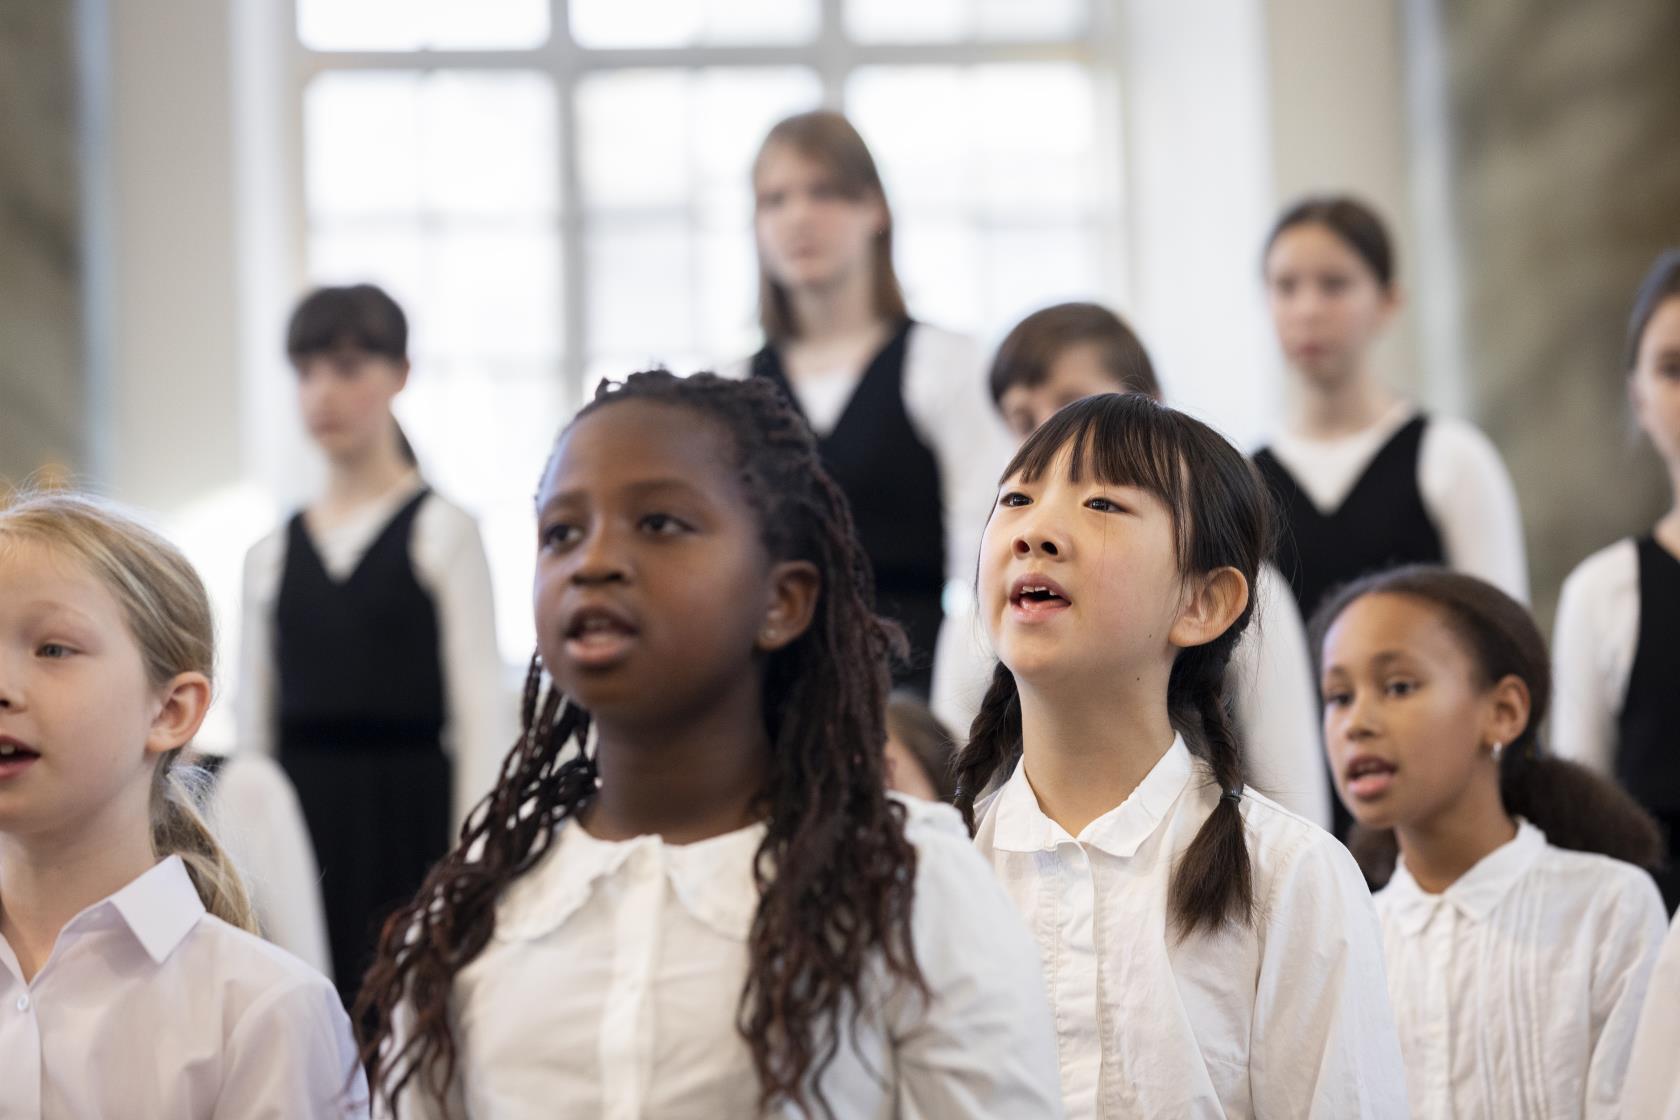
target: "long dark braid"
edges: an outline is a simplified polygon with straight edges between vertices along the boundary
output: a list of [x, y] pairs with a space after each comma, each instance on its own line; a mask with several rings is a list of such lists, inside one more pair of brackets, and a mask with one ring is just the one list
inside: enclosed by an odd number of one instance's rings
[[[1004, 480], [1019, 474], [1028, 482], [1046, 472], [1066, 447], [1075, 482], [1088, 470], [1108, 484], [1137, 486], [1159, 497], [1173, 513], [1181, 572], [1193, 576], [1232, 566], [1245, 577], [1250, 590], [1248, 605], [1230, 627], [1212, 642], [1179, 651], [1170, 673], [1167, 699], [1169, 718], [1191, 752], [1207, 764], [1223, 795], [1174, 869], [1170, 897], [1172, 917], [1181, 935], [1218, 928], [1229, 921], [1250, 921], [1253, 903], [1252, 872], [1240, 810], [1245, 770], [1243, 745], [1228, 713], [1227, 670], [1233, 651], [1252, 618], [1258, 570], [1271, 545], [1270, 501], [1251, 464], [1219, 434], [1196, 420], [1137, 394], [1104, 394], [1068, 405], [1032, 434], [1003, 473]], [[1016, 765], [1022, 754], [1022, 725], [1017, 684], [1008, 669], [1000, 663], [955, 766], [958, 776], [957, 806], [973, 829], [975, 799]]]
[[[901, 634], [874, 615], [871, 569], [855, 538], [845, 496], [823, 470], [811, 431], [773, 384], [700, 375], [685, 379], [657, 370], [604, 386], [578, 417], [631, 398], [688, 408], [722, 425], [731, 436], [744, 489], [756, 511], [772, 558], [810, 560], [821, 571], [823, 590], [812, 625], [800, 639], [768, 659], [764, 694], [773, 765], [762, 798], [768, 828], [753, 865], [761, 896], [749, 939], [749, 968], [736, 1022], [752, 1053], [765, 1109], [788, 1103], [809, 1115], [833, 1113], [814, 1087], [841, 1047], [841, 1009], [857, 1014], [870, 1001], [864, 987], [877, 954], [891, 977], [927, 995], [910, 938], [916, 853], [903, 834], [904, 811], [883, 792], [887, 658], [904, 647]], [[393, 1099], [416, 1074], [439, 1097], [456, 1071], [457, 1046], [448, 1029], [447, 1002], [454, 978], [483, 948], [494, 930], [494, 904], [506, 886], [535, 863], [562, 822], [581, 808], [596, 786], [597, 769], [586, 749], [589, 716], [551, 688], [534, 660], [522, 704], [523, 731], [494, 792], [471, 815], [456, 850], [434, 869], [414, 902], [388, 921], [358, 1009], [373, 1013], [378, 1026], [364, 1049], [375, 1091]], [[409, 1009], [402, 1049], [390, 1053], [398, 1007]]]

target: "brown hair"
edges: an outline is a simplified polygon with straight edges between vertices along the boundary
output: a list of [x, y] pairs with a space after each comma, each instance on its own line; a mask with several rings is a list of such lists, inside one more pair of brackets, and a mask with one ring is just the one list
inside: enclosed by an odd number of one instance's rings
[[[754, 180], [767, 153], [780, 145], [822, 165], [832, 178], [832, 187], [844, 197], [855, 201], [873, 198], [880, 202], [884, 215], [882, 228], [875, 238], [873, 249], [873, 283], [875, 314], [889, 322], [898, 322], [909, 316], [893, 262], [893, 219], [877, 167], [861, 135], [845, 116], [835, 111], [817, 110], [788, 117], [773, 126], [761, 145], [753, 166]], [[759, 319], [766, 341], [775, 344], [797, 337], [799, 330], [786, 289], [772, 278], [759, 252]]]
[[1680, 297], [1680, 249], [1669, 249], [1659, 255], [1645, 276], [1636, 294], [1627, 332], [1624, 353], [1624, 369], [1630, 373], [1637, 365], [1639, 349], [1650, 321], [1660, 306], [1671, 298]]
[[[1185, 576], [1231, 567], [1241, 573], [1250, 588], [1249, 604], [1225, 632], [1208, 643], [1178, 651], [1169, 676], [1167, 703], [1173, 727], [1210, 770], [1223, 795], [1174, 869], [1169, 898], [1173, 919], [1181, 934], [1217, 929], [1230, 920], [1251, 921], [1253, 905], [1252, 869], [1239, 804], [1245, 773], [1243, 744], [1230, 718], [1225, 674], [1233, 651], [1255, 612], [1254, 586], [1271, 541], [1271, 505], [1253, 464], [1217, 432], [1189, 416], [1136, 393], [1097, 395], [1066, 406], [1028, 437], [1003, 473], [1004, 481], [1017, 475], [1029, 481], [1049, 470], [1064, 447], [1071, 449], [1069, 468], [1076, 483], [1086, 469], [1106, 484], [1135, 486], [1157, 496], [1173, 512], [1178, 566]], [[958, 806], [973, 829], [976, 795], [1013, 769], [1023, 754], [1018, 686], [1008, 668], [1000, 663], [957, 762]]]
[[1391, 238], [1383, 221], [1373, 208], [1353, 197], [1345, 195], [1325, 195], [1305, 198], [1294, 203], [1278, 218], [1267, 237], [1262, 257], [1263, 262], [1280, 235], [1293, 227], [1305, 224], [1319, 225], [1333, 233], [1356, 253], [1370, 269], [1384, 290], [1392, 288], [1396, 271], [1396, 260]]
[[[295, 308], [287, 326], [286, 345], [288, 360], [299, 370], [307, 359], [336, 350], [356, 350], [398, 363], [408, 362], [408, 321], [399, 303], [379, 286], [363, 283], [346, 286], [326, 286], [312, 290]], [[401, 425], [394, 421], [399, 452], [409, 466], [418, 466], [417, 456]]]
[[[1529, 721], [1517, 738], [1505, 746], [1499, 765], [1501, 799], [1507, 812], [1531, 821], [1558, 847], [1607, 855], [1648, 869], [1658, 865], [1662, 857], [1661, 835], [1652, 819], [1623, 789], [1574, 763], [1546, 752], [1539, 736], [1551, 699], [1551, 669], [1545, 641], [1527, 608], [1491, 584], [1471, 576], [1433, 565], [1412, 565], [1364, 577], [1335, 593], [1315, 614], [1309, 627], [1315, 660], [1321, 668], [1326, 636], [1335, 622], [1356, 600], [1383, 593], [1412, 599], [1435, 609], [1472, 659], [1480, 687], [1491, 688], [1509, 675], [1523, 681], [1530, 695]], [[1381, 886], [1391, 876], [1398, 851], [1392, 830], [1368, 830], [1357, 826], [1349, 844], [1372, 886]]]
[[953, 803], [956, 793], [954, 765], [956, 750], [955, 736], [915, 693], [901, 692], [890, 695], [886, 715], [889, 733], [905, 746], [914, 757], [942, 802]]
[[1104, 369], [1124, 391], [1140, 393], [1159, 401], [1163, 394], [1146, 349], [1131, 327], [1116, 313], [1094, 302], [1067, 302], [1042, 309], [1026, 316], [1005, 336], [994, 357], [988, 377], [994, 404], [1000, 404], [1005, 393], [1012, 387], [1034, 388], [1045, 383], [1056, 360], [1068, 349], [1079, 344], [1096, 344]]
[[[0, 511], [0, 540], [26, 540], [72, 558], [109, 589], [123, 610], [151, 686], [159, 689], [181, 673], [195, 672], [214, 677], [214, 625], [207, 593], [196, 571], [171, 543], [106, 503], [83, 494], [60, 492], [24, 496]], [[239, 874], [200, 814], [194, 793], [202, 786], [202, 773], [178, 761], [185, 746], [166, 752], [154, 768], [150, 794], [152, 845], [156, 858], [179, 855], [209, 913], [248, 932], [258, 932], [256, 919]]]

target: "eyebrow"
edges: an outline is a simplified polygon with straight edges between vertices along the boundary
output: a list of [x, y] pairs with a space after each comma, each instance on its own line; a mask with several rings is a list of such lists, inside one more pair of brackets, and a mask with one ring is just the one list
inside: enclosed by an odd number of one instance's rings
[[[674, 477], [663, 477], [635, 481], [620, 488], [623, 494], [632, 498], [643, 498], [671, 491], [684, 496], [700, 496], [702, 492], [687, 480]], [[587, 492], [577, 488], [556, 493], [540, 506], [540, 510], [545, 511], [556, 506], [584, 499]]]

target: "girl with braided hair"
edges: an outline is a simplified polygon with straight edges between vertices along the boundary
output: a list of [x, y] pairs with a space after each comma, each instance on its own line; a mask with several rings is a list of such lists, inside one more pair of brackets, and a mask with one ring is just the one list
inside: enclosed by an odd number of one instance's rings
[[1370, 576], [1333, 595], [1313, 622], [1314, 644], [1322, 659], [1325, 737], [1337, 787], [1358, 825], [1352, 841], [1372, 881], [1387, 883], [1375, 898], [1411, 1099], [1418, 1115], [1567, 1118], [1629, 1115], [1622, 1094], [1636, 1027], [1664, 932], [1665, 912], [1650, 873], [1662, 850], [1656, 826], [1627, 793], [1583, 767], [1544, 752], [1538, 736], [1551, 697], [1546, 645], [1526, 608], [1477, 577], [1418, 565]]
[[561, 435], [538, 490], [537, 651], [525, 686], [522, 734], [493, 792], [471, 815], [459, 847], [435, 869], [413, 903], [389, 921], [360, 1006], [378, 1025], [366, 1048], [379, 1106], [394, 1116], [597, 1117], [1029, 1118], [1060, 1115], [1049, 1011], [1030, 940], [951, 809], [883, 792], [887, 654], [898, 637], [873, 614], [869, 571], [840, 491], [821, 468], [813, 436], [773, 384], [651, 372], [606, 385]]
[[[1245, 787], [1244, 749], [1229, 716], [1225, 669], [1252, 613], [1250, 594], [1268, 542], [1267, 501], [1252, 465], [1211, 428], [1138, 394], [1102, 394], [1069, 404], [1030, 435], [1007, 468], [980, 550], [980, 614], [1000, 663], [958, 763], [958, 805], [976, 826], [974, 839], [1037, 934], [1054, 1008], [1065, 1106], [1073, 1117], [1229, 1116], [1384, 1117], [1406, 1115], [1403, 1072], [1383, 978], [1376, 918], [1354, 860], [1330, 834]], [[978, 808], [976, 795], [1002, 782]]]

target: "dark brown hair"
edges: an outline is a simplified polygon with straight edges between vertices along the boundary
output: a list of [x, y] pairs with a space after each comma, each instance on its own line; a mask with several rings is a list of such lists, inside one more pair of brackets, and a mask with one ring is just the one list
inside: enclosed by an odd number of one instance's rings
[[[383, 289], [370, 283], [345, 286], [328, 286], [315, 289], [296, 305], [287, 327], [286, 340], [287, 359], [299, 370], [308, 359], [336, 350], [355, 350], [400, 363], [407, 363], [408, 321], [399, 304]], [[410, 466], [418, 466], [417, 454], [399, 424], [395, 424], [399, 452]]]
[[1118, 314], [1096, 303], [1071, 302], [1047, 307], [1026, 316], [1007, 335], [997, 349], [990, 369], [989, 384], [994, 403], [999, 404], [1010, 387], [1036, 388], [1048, 379], [1052, 365], [1068, 349], [1079, 344], [1096, 344], [1103, 367], [1123, 391], [1138, 392], [1159, 401], [1163, 394], [1147, 352], [1137, 335]]
[[[927, 995], [910, 939], [916, 853], [904, 835], [904, 811], [883, 789], [887, 655], [902, 645], [902, 636], [874, 614], [870, 566], [856, 539], [844, 495], [822, 468], [811, 430], [767, 380], [726, 380], [705, 373], [682, 379], [660, 370], [604, 384], [578, 418], [631, 399], [683, 407], [730, 434], [741, 479], [772, 559], [808, 559], [821, 570], [822, 595], [810, 630], [764, 665], [764, 718], [773, 744], [771, 773], [761, 797], [768, 828], [753, 865], [760, 898], [748, 943], [748, 978], [738, 1007], [737, 1028], [750, 1048], [766, 1111], [784, 1105], [832, 1117], [818, 1082], [840, 1048], [843, 1016], [855, 1018], [873, 997], [874, 961], [891, 978]], [[597, 787], [588, 713], [547, 683], [534, 658], [524, 688], [521, 737], [503, 764], [498, 785], [467, 819], [457, 848], [433, 870], [415, 900], [388, 921], [357, 1007], [358, 1022], [371, 1015], [377, 1027], [363, 1047], [375, 1093], [393, 1101], [413, 1078], [441, 1096], [460, 1058], [448, 1021], [453, 979], [483, 950], [494, 930], [496, 901], [511, 882], [535, 865], [566, 820], [576, 815]], [[392, 1019], [406, 1004], [413, 1029], [398, 1048]]]
[[[1158, 497], [1173, 513], [1179, 569], [1187, 577], [1230, 567], [1242, 574], [1250, 590], [1249, 603], [1231, 626], [1213, 641], [1178, 652], [1169, 677], [1167, 703], [1173, 727], [1210, 770], [1221, 791], [1241, 792], [1245, 778], [1244, 748], [1230, 717], [1225, 669], [1254, 612], [1254, 587], [1270, 541], [1270, 502], [1252, 463], [1215, 431], [1193, 418], [1137, 394], [1101, 394], [1067, 405], [1027, 438], [1001, 477], [1031, 481], [1048, 471], [1064, 448], [1070, 449], [1070, 472], [1076, 483], [1086, 471], [1107, 484], [1135, 486]], [[1238, 799], [1222, 797], [1175, 868], [1169, 897], [1174, 922], [1182, 934], [1215, 930], [1231, 920], [1251, 921], [1253, 903], [1252, 869]], [[1000, 663], [957, 763], [957, 805], [974, 828], [973, 807], [977, 795], [1013, 769], [1023, 754], [1018, 686], [1008, 668]]]
[[[1530, 713], [1522, 733], [1504, 748], [1499, 767], [1501, 798], [1507, 812], [1533, 822], [1557, 847], [1603, 854], [1649, 869], [1661, 862], [1661, 836], [1651, 817], [1621, 788], [1572, 762], [1560, 759], [1544, 749], [1540, 732], [1551, 701], [1551, 670], [1546, 644], [1528, 609], [1484, 580], [1434, 565], [1412, 565], [1364, 577], [1334, 593], [1314, 615], [1309, 629], [1315, 660], [1321, 668], [1326, 636], [1337, 619], [1357, 600], [1379, 593], [1410, 598], [1436, 610], [1474, 663], [1480, 687], [1490, 688], [1510, 675], [1522, 681], [1530, 694]], [[1397, 851], [1393, 832], [1357, 828], [1350, 844], [1369, 882], [1380, 887], [1392, 874]]]
[[1636, 294], [1627, 332], [1624, 353], [1624, 369], [1630, 373], [1637, 364], [1639, 349], [1650, 321], [1660, 306], [1669, 299], [1680, 296], [1680, 249], [1669, 249], [1659, 255], [1642, 281]]
[[899, 691], [889, 697], [886, 719], [890, 733], [910, 751], [933, 787], [939, 800], [946, 803], [954, 802], [956, 788], [953, 767], [956, 751], [955, 736], [918, 696], [913, 693]]
[[[761, 145], [753, 166], [754, 180], [767, 153], [776, 147], [785, 147], [823, 166], [831, 177], [833, 187], [841, 196], [857, 201], [873, 198], [879, 201], [884, 214], [883, 225], [873, 244], [873, 283], [875, 314], [885, 321], [898, 323], [909, 316], [893, 262], [893, 220], [876, 164], [859, 132], [844, 115], [826, 109], [789, 116], [773, 126]], [[767, 342], [778, 343], [797, 337], [800, 331], [786, 289], [772, 278], [759, 254], [759, 321]]]
[[1383, 289], [1392, 288], [1396, 271], [1396, 261], [1391, 239], [1384, 223], [1375, 210], [1358, 199], [1345, 195], [1325, 195], [1305, 198], [1291, 205], [1276, 221], [1266, 239], [1262, 260], [1268, 255], [1278, 238], [1289, 229], [1304, 224], [1320, 225], [1334, 234], [1350, 247], [1368, 266]]

